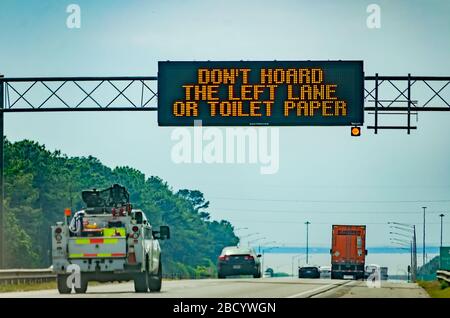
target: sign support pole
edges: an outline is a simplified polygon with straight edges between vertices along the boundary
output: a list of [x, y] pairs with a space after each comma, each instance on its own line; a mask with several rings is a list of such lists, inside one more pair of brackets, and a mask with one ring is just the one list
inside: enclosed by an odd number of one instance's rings
[[4, 114], [3, 110], [4, 106], [4, 86], [3, 75], [0, 75], [0, 144], [0, 205], [0, 269], [5, 268], [6, 264], [5, 253], [5, 228], [6, 219], [4, 209]]

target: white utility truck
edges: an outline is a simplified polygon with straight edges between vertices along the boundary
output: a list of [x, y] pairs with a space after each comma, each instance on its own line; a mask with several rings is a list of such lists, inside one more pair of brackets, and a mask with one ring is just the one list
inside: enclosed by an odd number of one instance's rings
[[62, 294], [70, 294], [72, 289], [71, 280], [74, 275], [79, 275], [79, 281], [74, 287], [76, 293], [86, 293], [88, 281], [110, 282], [117, 281], [121, 282], [133, 280], [135, 292], [160, 291], [162, 280], [161, 250], [159, 240], [170, 239], [170, 231], [168, 226], [161, 226], [157, 231], [152, 228], [143, 211], [133, 208], [129, 201], [129, 192], [122, 186], [115, 183], [112, 187], [99, 191], [95, 189], [82, 192], [82, 198], [86, 207], [75, 213], [69, 223], [71, 214], [70, 209], [66, 209], [64, 222], [59, 222], [51, 228], [52, 233], [52, 250], [53, 270], [57, 275], [57, 283], [58, 291]]

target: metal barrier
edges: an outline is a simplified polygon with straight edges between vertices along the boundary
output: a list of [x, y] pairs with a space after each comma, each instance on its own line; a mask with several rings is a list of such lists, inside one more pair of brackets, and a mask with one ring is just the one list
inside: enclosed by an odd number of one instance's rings
[[[57, 275], [53, 273], [51, 269], [9, 269], [7, 270], [0, 270], [0, 285], [8, 285], [24, 283], [27, 284], [48, 282], [55, 281]], [[163, 275], [163, 278], [168, 279], [174, 280], [189, 279], [197, 279], [212, 278], [210, 277], [199, 275], [190, 275], [182, 273], [168, 273]]]
[[450, 283], [450, 271], [444, 270], [438, 270], [436, 274], [437, 274], [437, 279], [441, 281], [447, 281], [445, 282]]
[[41, 283], [55, 281], [56, 276], [51, 269], [9, 269], [7, 270], [0, 270], [0, 285], [4, 285], [26, 283], [26, 284], [33, 283]]
[[206, 279], [217, 278], [216, 276], [208, 275], [193, 274], [179, 273], [167, 273], [163, 274], [163, 279], [176, 280], [197, 279]]

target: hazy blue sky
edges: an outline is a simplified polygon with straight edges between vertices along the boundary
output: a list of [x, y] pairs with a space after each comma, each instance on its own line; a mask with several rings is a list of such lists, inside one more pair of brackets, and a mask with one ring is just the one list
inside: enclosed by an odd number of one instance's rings
[[[169, 1], [3, 1], [0, 5], [0, 73], [9, 76], [67, 76], [156, 75], [158, 60], [306, 60], [363, 59], [366, 74], [395, 75], [450, 75], [450, 1], [437, 1]], [[226, 218], [238, 227], [249, 227], [247, 232], [260, 232], [267, 240], [292, 245], [303, 245], [305, 241], [305, 220], [311, 221], [311, 245], [329, 246], [332, 223], [368, 224], [368, 246], [389, 245], [387, 220], [418, 224], [421, 238], [421, 206], [428, 206], [428, 243], [437, 245], [439, 241], [439, 213], [446, 212], [450, 219], [450, 114], [420, 114], [417, 131], [408, 136], [403, 131], [384, 131], [376, 136], [366, 129], [360, 138], [350, 138], [348, 128], [309, 128], [293, 127], [280, 129], [280, 169], [276, 175], [259, 175], [259, 165], [176, 165], [170, 161], [170, 151], [174, 142], [170, 140], [171, 128], [158, 128], [155, 113], [131, 113], [23, 114], [6, 114], [5, 133], [10, 140], [33, 139], [73, 156], [93, 155], [109, 166], [130, 165], [150, 175], [158, 175], [176, 188], [200, 189], [211, 202], [210, 212], [214, 218]], [[81, 29], [66, 28], [66, 6], [75, 2], [81, 6]], [[381, 29], [368, 29], [366, 25], [366, 8], [372, 2], [381, 6]], [[450, 223], [446, 222], [445, 244], [450, 244]], [[356, 202], [361, 201], [394, 201], [404, 202]], [[342, 202], [306, 202], [317, 201], [346, 201]], [[119, 151], [124, 144], [128, 151]], [[404, 124], [399, 116], [397, 123]]]

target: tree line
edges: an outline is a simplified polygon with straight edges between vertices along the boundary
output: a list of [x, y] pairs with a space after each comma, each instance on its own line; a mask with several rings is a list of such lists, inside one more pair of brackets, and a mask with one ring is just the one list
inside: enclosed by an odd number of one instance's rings
[[70, 157], [58, 151], [48, 151], [45, 146], [33, 141], [27, 140], [12, 142], [5, 140], [5, 196], [4, 203], [6, 224], [5, 228], [6, 262], [8, 268], [21, 268], [48, 267], [51, 263], [51, 243], [50, 226], [63, 219], [64, 209], [69, 207], [75, 212], [83, 207], [80, 191], [95, 188], [106, 188], [117, 182], [127, 188], [130, 194], [130, 200], [134, 207], [144, 211], [153, 226], [167, 225], [171, 227], [172, 239], [162, 242], [164, 270], [166, 274], [175, 273], [185, 276], [200, 275], [214, 275], [216, 260], [222, 248], [229, 245], [236, 245], [239, 240], [234, 233], [232, 224], [225, 220], [211, 220], [210, 215], [207, 211], [209, 204], [201, 191], [186, 189], [175, 191], [163, 180], [156, 176], [147, 177], [140, 171], [127, 166], [112, 169], [104, 165], [94, 157]]

